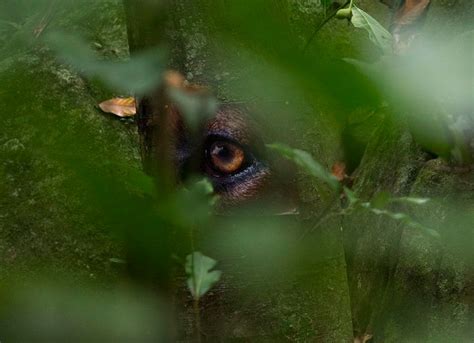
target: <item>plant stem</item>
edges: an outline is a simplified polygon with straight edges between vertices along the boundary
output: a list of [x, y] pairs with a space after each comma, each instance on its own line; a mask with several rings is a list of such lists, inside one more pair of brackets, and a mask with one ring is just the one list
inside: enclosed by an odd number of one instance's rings
[[352, 0], [347, 0], [343, 5], [339, 7], [328, 16], [317, 26], [315, 30], [309, 38], [305, 45], [303, 49], [303, 55], [307, 50], [309, 46], [315, 37], [316, 35], [324, 26], [326, 24], [336, 15], [337, 11], [347, 6], [348, 5], [352, 6]]
[[197, 340], [198, 343], [201, 343], [201, 332], [200, 313], [200, 309], [199, 298], [194, 298], [193, 303], [193, 309], [195, 317], [195, 332]]
[[[200, 310], [199, 295], [195, 294], [193, 298], [193, 309], [195, 320], [195, 332], [197, 343], [201, 343], [201, 331], [200, 314]], [[192, 275], [193, 285], [194, 289], [196, 289], [195, 268], [195, 258], [194, 260], [195, 252], [195, 240], [194, 233], [195, 229], [194, 224], [191, 228], [190, 233], [191, 252], [192, 264]]]

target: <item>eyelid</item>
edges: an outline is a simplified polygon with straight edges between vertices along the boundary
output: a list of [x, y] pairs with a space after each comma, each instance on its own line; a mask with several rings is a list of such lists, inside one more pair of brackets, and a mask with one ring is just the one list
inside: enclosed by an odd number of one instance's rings
[[206, 133], [206, 137], [209, 139], [211, 137], [215, 137], [224, 139], [244, 147], [250, 144], [248, 137], [241, 132], [240, 131], [226, 130], [210, 130]]

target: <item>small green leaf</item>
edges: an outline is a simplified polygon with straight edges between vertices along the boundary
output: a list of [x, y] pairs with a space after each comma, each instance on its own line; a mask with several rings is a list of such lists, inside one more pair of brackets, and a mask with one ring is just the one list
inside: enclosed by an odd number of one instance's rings
[[391, 53], [392, 49], [392, 36], [377, 20], [372, 17], [367, 13], [354, 5], [352, 8], [352, 15], [351, 22], [355, 27], [363, 29], [367, 31], [369, 35], [369, 39], [382, 50], [386, 54]]
[[407, 197], [401, 197], [399, 198], [393, 198], [392, 201], [395, 201], [409, 203], [418, 205], [422, 205], [427, 203], [430, 199], [428, 198]]
[[212, 184], [208, 179], [203, 179], [195, 183], [195, 188], [201, 191], [203, 194], [208, 195], [212, 194], [214, 191]]
[[221, 275], [221, 271], [216, 271], [218, 270], [211, 271], [218, 262], [213, 259], [206, 256], [199, 252], [195, 252], [186, 257], [185, 271], [188, 277], [187, 280], [187, 285], [192, 295], [195, 299], [199, 299], [209, 291], [220, 279]]
[[110, 257], [109, 262], [119, 264], [126, 264], [126, 261], [122, 259], [118, 258], [111, 258]]
[[377, 215], [388, 215], [388, 212], [385, 210], [383, 210], [375, 208], [370, 207], [370, 204], [369, 206], [367, 202], [368, 207], [367, 205], [366, 208], [367, 208], [372, 212]]
[[411, 220], [406, 214], [402, 213], [395, 213], [387, 211], [386, 215], [387, 214], [390, 217], [396, 220], [411, 222]]
[[329, 173], [326, 169], [313, 159], [311, 155], [305, 151], [297, 149], [292, 148], [280, 143], [276, 143], [272, 144], [266, 144], [267, 147], [276, 151], [286, 158], [292, 161], [299, 166], [305, 170], [313, 176], [323, 181], [329, 185], [332, 189], [336, 190], [340, 187], [339, 183], [335, 177]]

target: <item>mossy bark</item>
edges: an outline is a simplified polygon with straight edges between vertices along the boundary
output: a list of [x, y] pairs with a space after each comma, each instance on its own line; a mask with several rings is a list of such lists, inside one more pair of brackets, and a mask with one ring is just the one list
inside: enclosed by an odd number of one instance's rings
[[[473, 336], [473, 256], [469, 252], [472, 245], [471, 218], [474, 189], [473, 172], [451, 167], [441, 159], [431, 159], [418, 147], [405, 124], [386, 117], [372, 137], [356, 174], [354, 189], [362, 199], [368, 200], [379, 191], [388, 191], [396, 196], [412, 195], [439, 199], [422, 207], [408, 208], [416, 219], [441, 232], [441, 241], [400, 223], [365, 212], [358, 212], [342, 220], [338, 218], [318, 223], [319, 230], [306, 236], [306, 244], [290, 241], [281, 249], [297, 250], [315, 266], [305, 274], [285, 275], [288, 282], [279, 283], [279, 273], [265, 279], [245, 261], [222, 261], [225, 280], [203, 300], [203, 328], [210, 338], [282, 338], [304, 341], [351, 341], [353, 325], [356, 334], [373, 333], [375, 341], [471, 341]], [[0, 109], [2, 113], [2, 128], [0, 132], [0, 194], [0, 255], [2, 262], [0, 281], [4, 286], [15, 276], [26, 282], [40, 278], [61, 279], [63, 274], [69, 275], [74, 283], [95, 280], [108, 287], [118, 279], [118, 272], [108, 259], [122, 255], [121, 248], [104, 229], [100, 214], [88, 205], [74, 171], [56, 163], [54, 157], [43, 153], [51, 146], [74, 152], [75, 146], [61, 145], [63, 132], [57, 128], [82, 135], [88, 141], [91, 164], [113, 174], [119, 179], [129, 177], [105, 160], [126, 160], [129, 165], [140, 168], [135, 126], [101, 115], [95, 104], [112, 94], [100, 85], [83, 79], [78, 73], [56, 61], [46, 49], [37, 46], [25, 52], [18, 52], [0, 62]], [[220, 97], [232, 98], [226, 89], [227, 70], [214, 71], [207, 49], [206, 31], [198, 25], [201, 2], [193, 2], [188, 9], [176, 1], [171, 32], [183, 34], [174, 36], [172, 54], [178, 56], [171, 66], [179, 69], [193, 81], [217, 85]], [[124, 19], [120, 1], [80, 1], [75, 11], [63, 15], [55, 27], [82, 32], [105, 58], [127, 56]], [[342, 155], [337, 132], [328, 136], [332, 123], [307, 127], [301, 144], [328, 167]], [[330, 201], [324, 186], [300, 174], [298, 183], [306, 209], [304, 213], [305, 225], [310, 228]], [[291, 12], [287, 19], [298, 37], [307, 37], [305, 21], [319, 13], [311, 6], [296, 1], [276, 9]], [[451, 9], [446, 25], [451, 26], [458, 16], [469, 19], [472, 12], [472, 1], [462, 1]], [[148, 38], [132, 37], [133, 47], [138, 48], [161, 42], [164, 33], [149, 32]], [[182, 337], [192, 337], [193, 313], [185, 303], [181, 318], [187, 324]], [[320, 34], [330, 40], [334, 32], [346, 34], [346, 22], [333, 22]], [[249, 283], [264, 286], [257, 293], [245, 292], [254, 288], [243, 282], [233, 283], [232, 276], [240, 272], [249, 273]], [[378, 4], [360, 1], [360, 6], [370, 13], [382, 13], [381, 19], [389, 20]], [[349, 56], [356, 53], [348, 47], [357, 39], [347, 34], [333, 49], [347, 48]], [[433, 1], [432, 11], [450, 9], [451, 1]], [[435, 30], [441, 22], [427, 17], [428, 30]], [[141, 14], [133, 12], [130, 21], [140, 25]], [[186, 302], [190, 295], [181, 287], [178, 296]], [[325, 259], [311, 256], [316, 250], [326, 253]], [[217, 260], [225, 246], [214, 246]], [[312, 103], [302, 106], [309, 113], [315, 110]], [[239, 228], [232, 228], [233, 233], [239, 235]]]
[[[372, 134], [360, 164], [355, 172], [354, 189], [361, 198], [368, 201], [379, 192], [388, 192], [396, 196], [411, 196], [431, 198], [426, 205], [395, 207], [396, 211], [408, 213], [416, 220], [440, 233], [440, 237], [435, 237], [398, 221], [363, 210], [357, 211], [344, 220], [344, 231], [354, 328], [356, 334], [370, 333], [374, 335], [373, 341], [396, 342], [402, 341], [413, 342], [471, 341], [473, 337], [472, 292], [472, 254], [467, 246], [472, 243], [471, 215], [467, 209], [472, 206], [473, 175], [471, 167], [456, 167], [422, 149], [417, 141], [417, 137], [412, 135], [403, 114], [396, 116], [385, 116], [381, 125]], [[448, 34], [452, 35], [469, 29], [473, 22], [467, 19], [472, 13], [472, 2], [454, 2], [433, 1], [424, 26], [419, 37], [435, 37], [443, 42]]]
[[[255, 246], [267, 246], [269, 236], [252, 233], [253, 241], [241, 245], [235, 255], [230, 252], [232, 243], [247, 234], [244, 227], [210, 229], [196, 238], [201, 244], [197, 247], [219, 261], [219, 269], [223, 271], [222, 280], [200, 302], [200, 330], [203, 338], [211, 340], [247, 339], [259, 340], [286, 339], [300, 341], [346, 342], [352, 340], [352, 331], [344, 253], [339, 219], [317, 220], [328, 207], [339, 206], [327, 187], [305, 175], [301, 175], [298, 187], [304, 191], [302, 195], [304, 223], [300, 233], [283, 232], [277, 227], [263, 230], [270, 236], [287, 235], [288, 240], [275, 248], [288, 259], [272, 260], [271, 272], [257, 269], [262, 261], [249, 259]], [[318, 112], [314, 102], [303, 97], [298, 99], [291, 96], [294, 90], [287, 86], [275, 90], [276, 84], [267, 84], [269, 90], [260, 108], [255, 103], [248, 89], [255, 79], [268, 77], [261, 67], [272, 68], [266, 58], [250, 52], [255, 48], [239, 42], [234, 45], [225, 45], [225, 40], [217, 40], [215, 22], [222, 22], [229, 14], [224, 2], [195, 1], [191, 2], [170, 1], [166, 9], [168, 16], [167, 26], [158, 25], [158, 30], [166, 30], [156, 35], [161, 38], [153, 43], [167, 45], [171, 55], [170, 67], [182, 73], [189, 81], [210, 86], [221, 102], [236, 101], [253, 105], [270, 131], [287, 131], [277, 137], [264, 131], [265, 139], [284, 140], [299, 131], [297, 126], [305, 126], [304, 135], [291, 141], [308, 149], [328, 168], [342, 154], [335, 125]], [[183, 278], [177, 277], [177, 303], [180, 308], [179, 322], [184, 323], [180, 337], [187, 339], [195, 338], [195, 307], [184, 286]], [[301, 26], [305, 19], [301, 6], [287, 1], [267, 2], [267, 8], [289, 31]], [[152, 36], [149, 24], [132, 22], [131, 27], [139, 33], [130, 32], [132, 39], [145, 35]], [[125, 1], [135, 19], [140, 10], [149, 11], [148, 1]], [[286, 108], [298, 109], [300, 120], [277, 115], [285, 110], [285, 99], [297, 104]], [[158, 117], [164, 113], [147, 107], [148, 113]], [[160, 96], [158, 92], [143, 99], [148, 104], [153, 103], [147, 98]], [[316, 224], [323, 225], [325, 229], [313, 228]], [[275, 124], [281, 119], [287, 126]], [[223, 238], [216, 243], [215, 236]], [[135, 46], [147, 46], [139, 42]], [[257, 17], [266, 13], [253, 14]], [[286, 98], [276, 97], [276, 93]], [[151, 151], [147, 146], [143, 151]]]
[[[2, 119], [0, 134], [0, 174], [2, 179], [0, 189], [0, 257], [2, 264], [0, 275], [2, 286], [9, 287], [17, 277], [23, 283], [33, 284], [38, 281], [71, 279], [71, 282], [85, 284], [90, 280], [103, 286], [118, 278], [118, 268], [108, 259], [122, 256], [121, 248], [101, 218], [99, 209], [92, 208], [73, 162], [66, 166], [60, 156], [70, 155], [72, 159], [87, 156], [87, 163], [93, 168], [119, 174], [126, 178], [114, 162], [119, 160], [140, 169], [135, 127], [133, 123], [121, 122], [100, 112], [96, 105], [112, 94], [99, 83], [85, 79], [69, 66], [60, 63], [43, 43], [42, 36], [19, 42], [16, 50], [2, 50], [0, 65], [0, 108]], [[124, 13], [119, 1], [81, 1], [76, 4], [75, 11], [65, 10], [59, 5], [56, 13], [42, 35], [46, 35], [51, 30], [73, 30], [87, 37], [101, 56], [125, 58], [128, 52]], [[72, 146], [71, 142], [82, 142]], [[89, 25], [83, 25], [86, 18]]]
[[402, 211], [408, 211], [425, 225], [440, 232], [441, 237], [433, 237], [419, 229], [408, 226], [398, 221], [363, 210], [358, 211], [344, 220], [344, 231], [354, 328], [358, 334], [373, 333], [375, 341], [465, 341], [472, 337], [472, 305], [469, 300], [472, 293], [472, 258], [468, 248], [459, 243], [465, 239], [472, 241], [472, 233], [468, 228], [465, 209], [472, 204], [472, 172], [458, 171], [440, 159], [430, 159], [414, 142], [405, 125], [386, 119], [384, 125], [375, 132], [355, 179], [354, 188], [361, 198], [368, 200], [382, 190], [397, 196], [414, 196], [435, 199], [427, 205], [398, 209]]

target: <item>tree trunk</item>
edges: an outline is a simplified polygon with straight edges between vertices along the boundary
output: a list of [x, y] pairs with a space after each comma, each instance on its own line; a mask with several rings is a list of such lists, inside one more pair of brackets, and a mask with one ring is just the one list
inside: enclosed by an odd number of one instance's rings
[[[339, 218], [324, 220], [324, 229], [312, 230], [315, 222], [314, 213], [320, 213], [323, 208], [338, 206], [332, 197], [323, 198], [307, 193], [304, 199], [309, 215], [301, 232], [286, 232], [275, 225], [274, 229], [266, 229], [256, 236], [252, 233], [252, 240], [241, 244], [236, 252], [231, 243], [248, 235], [244, 227], [209, 229], [194, 240], [201, 242], [198, 248], [219, 261], [218, 269], [223, 270], [222, 279], [209, 294], [202, 299], [199, 308], [200, 336], [208, 340], [251, 339], [283, 339], [311, 341], [344, 342], [352, 340], [352, 331], [344, 255]], [[255, 104], [249, 93], [238, 91], [246, 88], [244, 83], [258, 76], [258, 63], [267, 64], [265, 60], [245, 64], [245, 58], [236, 59], [237, 51], [230, 49], [218, 40], [213, 40], [216, 29], [212, 23], [224, 20], [228, 14], [225, 1], [175, 1], [163, 2], [168, 18], [164, 25], [141, 21], [140, 11], [150, 12], [150, 1], [125, 1], [131, 22], [129, 34], [133, 47], [149, 47], [151, 43], [166, 43], [170, 52], [170, 67], [185, 75], [189, 81], [210, 86], [221, 101], [236, 101]], [[176, 298], [182, 330], [178, 335], [183, 339], [196, 338], [196, 310], [185, 286], [184, 276], [176, 277]], [[308, 148], [324, 152], [320, 159], [328, 164], [335, 160], [339, 145], [333, 136], [324, 134], [327, 123], [311, 123], [314, 137], [329, 137], [326, 141], [306, 142]], [[302, 23], [302, 14], [290, 6], [288, 1], [267, 2], [264, 7], [290, 30]], [[272, 261], [268, 269], [264, 270], [258, 267], [262, 262], [245, 256], [255, 255], [254, 246], [268, 247], [268, 237], [286, 237], [273, 253], [281, 259]], [[141, 103], [149, 104], [147, 108], [140, 106], [142, 117], [155, 117], [148, 122], [160, 122], [160, 91], [142, 98]], [[145, 160], [156, 159], [156, 154], [151, 158], [149, 142], [160, 138], [159, 127], [151, 128], [145, 124], [142, 133], [156, 138], [142, 141]], [[284, 101], [275, 98], [265, 102], [267, 108], [274, 107], [279, 112]], [[308, 182], [306, 178], [301, 185], [308, 189], [325, 189], [317, 182]], [[308, 114], [315, 113], [313, 105], [307, 102], [300, 105]], [[207, 16], [211, 5], [214, 9], [211, 21]], [[255, 20], [261, 15], [268, 13], [255, 13]], [[216, 237], [224, 238], [216, 243]]]
[[[308, 259], [300, 265], [313, 266], [307, 270], [296, 270], [290, 275], [282, 275], [276, 272], [264, 277], [254, 268], [252, 263], [237, 255], [230, 258], [224, 243], [217, 246], [204, 236], [201, 240], [202, 247], [219, 261], [224, 280], [201, 302], [201, 332], [207, 339], [258, 338], [272, 339], [285, 337], [295, 340], [350, 341], [354, 330], [355, 335], [374, 334], [374, 342], [427, 341], [465, 341], [472, 337], [472, 260], [470, 256], [457, 256], [445, 241], [439, 241], [401, 222], [360, 210], [341, 220], [337, 217], [318, 224], [318, 230], [311, 230], [303, 242], [289, 241], [280, 247], [283, 251], [301, 251], [298, 255]], [[150, 18], [150, 1], [126, 1], [131, 23], [129, 33], [132, 48], [137, 49], [160, 43], [167, 43], [170, 53], [170, 67], [178, 70], [191, 81], [212, 86], [220, 100], [251, 101], [240, 94], [229, 80], [249, 80], [256, 72], [252, 65], [244, 69], [232, 58], [222, 58], [237, 52], [214, 39], [213, 21], [220, 21], [228, 15], [224, 1], [169, 1], [160, 3], [168, 18], [158, 24], [148, 20], [141, 21], [142, 16]], [[459, 193], [463, 194], [462, 209], [472, 204], [473, 174], [453, 174], [449, 166], [440, 159], [432, 160], [417, 144], [403, 120], [397, 121], [385, 114], [379, 128], [373, 133], [355, 175], [354, 190], [361, 199], [369, 200], [379, 192], [386, 191], [396, 196], [427, 196], [438, 195], [452, 199]], [[305, 141], [298, 142], [328, 167], [342, 155], [338, 134], [328, 135], [332, 124], [319, 118], [313, 102], [309, 101], [301, 107], [313, 115], [314, 122], [305, 126]], [[295, 41], [308, 36], [315, 18], [308, 15], [301, 4], [280, 0], [269, 5], [275, 17], [295, 35]], [[306, 227], [311, 227], [331, 201], [317, 182], [301, 176], [297, 186], [306, 209], [303, 215]], [[181, 277], [177, 277], [177, 300], [181, 309], [179, 322], [185, 324], [180, 337], [190, 339], [194, 334], [195, 313]], [[424, 209], [401, 208], [422, 221], [433, 217], [436, 225], [429, 226], [442, 231], [446, 212], [455, 217], [446, 202], [429, 206]], [[360, 1], [359, 6], [378, 18], [388, 19], [389, 14], [379, 2]], [[326, 31], [320, 33], [321, 39], [335, 40], [348, 29], [340, 22], [331, 22]], [[209, 5], [219, 9], [213, 12], [217, 17], [206, 21]], [[239, 236], [241, 227], [229, 229], [226, 234]], [[328, 254], [323, 258], [311, 255], [310, 251], [322, 251]], [[428, 17], [429, 30], [441, 23]], [[462, 237], [463, 228], [454, 224], [457, 231], [456, 242]], [[352, 37], [345, 36], [344, 44], [350, 45]], [[342, 48], [335, 43], [336, 47], [328, 45], [328, 50]], [[243, 256], [249, 248], [242, 244]], [[210, 231], [207, 238], [220, 234]], [[143, 150], [150, 151], [145, 140]], [[430, 10], [439, 11], [435, 3]], [[344, 46], [350, 56], [352, 49]], [[457, 8], [472, 6], [466, 3]], [[473, 239], [469, 231], [466, 237]]]

